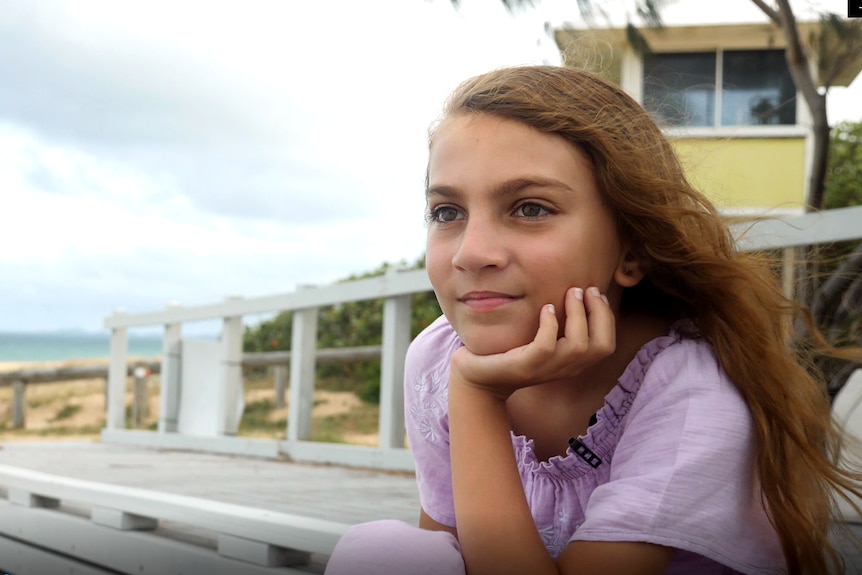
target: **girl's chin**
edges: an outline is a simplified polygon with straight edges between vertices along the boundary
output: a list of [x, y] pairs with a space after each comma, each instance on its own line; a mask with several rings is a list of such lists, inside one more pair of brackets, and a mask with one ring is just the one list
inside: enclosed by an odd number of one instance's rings
[[464, 339], [462, 336], [462, 341], [467, 349], [472, 353], [476, 355], [491, 355], [504, 353], [513, 349], [528, 344], [531, 340], [525, 341], [509, 337], [507, 338], [490, 338], [472, 334]]

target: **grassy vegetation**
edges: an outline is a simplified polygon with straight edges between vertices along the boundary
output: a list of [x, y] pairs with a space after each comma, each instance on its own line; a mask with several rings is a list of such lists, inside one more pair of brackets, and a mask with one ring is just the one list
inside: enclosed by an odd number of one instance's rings
[[273, 402], [269, 399], [262, 399], [246, 405], [240, 425], [239, 431], [239, 435], [270, 435], [277, 436], [285, 431], [287, 422], [285, 418], [272, 419], [270, 416], [274, 408]]
[[42, 398], [30, 400], [29, 398], [26, 402], [27, 409], [36, 409], [45, 405], [48, 405], [56, 401], [56, 398], [40, 397]]
[[368, 435], [374, 434], [378, 431], [379, 411], [379, 405], [364, 402], [349, 413], [317, 418], [314, 418], [312, 425], [312, 440], [317, 441], [335, 443], [345, 443], [347, 434]]
[[[351, 435], [370, 435], [376, 433], [378, 428], [379, 408], [376, 402], [363, 401], [348, 412], [314, 417], [312, 423], [312, 441], [335, 443], [347, 443]], [[273, 396], [246, 402], [239, 430], [239, 435], [278, 438], [286, 437], [287, 421], [286, 409], [276, 410]], [[363, 384], [345, 380], [341, 378], [317, 380], [315, 389], [320, 391], [353, 393], [362, 398]], [[245, 385], [247, 395], [257, 390], [273, 391], [274, 383], [271, 376], [259, 370], [246, 376]], [[312, 404], [316, 407], [326, 404], [325, 400], [318, 399]]]
[[[104, 380], [90, 382], [74, 382], [43, 385], [28, 391], [25, 429], [12, 429], [11, 390], [0, 390], [0, 440], [77, 437], [97, 439], [105, 423]], [[379, 408], [375, 402], [353, 400], [345, 401], [344, 395], [352, 394], [359, 398], [367, 384], [340, 377], [317, 380], [314, 390], [339, 394], [335, 399], [344, 404], [334, 408], [326, 405], [332, 396], [316, 397], [314, 405], [322, 415], [315, 415], [312, 424], [312, 441], [338, 443], [351, 442], [360, 435], [365, 442], [377, 432]], [[246, 404], [239, 430], [239, 436], [281, 439], [286, 436], [287, 422], [287, 408], [276, 409], [273, 377], [268, 369], [248, 370], [245, 376]], [[141, 428], [154, 431], [158, 428], [158, 379], [153, 377], [148, 392], [151, 398], [150, 412]], [[132, 426], [131, 389], [127, 398], [126, 415], [127, 426]]]
[[69, 437], [74, 437], [97, 438], [105, 424], [104, 420], [99, 423], [80, 426], [65, 426], [59, 425], [48, 428], [36, 429], [21, 429], [15, 430], [11, 429], [11, 423], [5, 422], [0, 427], [0, 439], [8, 440], [41, 438], [46, 439]]
[[66, 404], [61, 408], [53, 418], [50, 422], [56, 422], [71, 418], [82, 410], [82, 406], [73, 404]]

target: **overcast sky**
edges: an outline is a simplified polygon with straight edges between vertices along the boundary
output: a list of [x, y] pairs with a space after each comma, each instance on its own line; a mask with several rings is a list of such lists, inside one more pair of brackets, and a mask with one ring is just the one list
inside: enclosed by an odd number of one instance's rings
[[[545, 20], [558, 21], [576, 11], [573, 0], [547, 0], [537, 9], [511, 18], [496, 0], [463, 0], [460, 15], [447, 0], [222, 0], [0, 0], [0, 332], [69, 329], [100, 330], [104, 317], [119, 307], [131, 312], [156, 311], [172, 300], [187, 305], [213, 303], [233, 294], [249, 297], [291, 291], [299, 284], [324, 284], [378, 267], [382, 262], [413, 261], [424, 252], [423, 189], [427, 130], [447, 93], [465, 77], [507, 64], [560, 62], [556, 48], [543, 31]], [[862, 119], [851, 103], [862, 100], [862, 85], [858, 80], [850, 90], [835, 91], [830, 120]], [[759, 18], [748, 0], [725, 0], [721, 20]], [[683, 5], [696, 2], [699, 17], [705, 17], [701, 0], [680, 0], [668, 20], [691, 20]], [[844, 0], [823, 3], [845, 12]]]

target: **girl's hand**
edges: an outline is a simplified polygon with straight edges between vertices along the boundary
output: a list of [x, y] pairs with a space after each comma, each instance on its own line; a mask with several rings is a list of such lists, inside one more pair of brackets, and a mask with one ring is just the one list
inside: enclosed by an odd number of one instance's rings
[[611, 354], [615, 348], [615, 319], [606, 299], [597, 288], [591, 287], [584, 291], [579, 288], [569, 288], [565, 298], [566, 318], [563, 337], [558, 339], [559, 326], [553, 304], [542, 306], [538, 331], [532, 342], [499, 354], [481, 356], [472, 353], [466, 348], [459, 349], [453, 356], [451, 364], [451, 379], [461, 381], [466, 385], [487, 390], [503, 401], [518, 389], [571, 377]]

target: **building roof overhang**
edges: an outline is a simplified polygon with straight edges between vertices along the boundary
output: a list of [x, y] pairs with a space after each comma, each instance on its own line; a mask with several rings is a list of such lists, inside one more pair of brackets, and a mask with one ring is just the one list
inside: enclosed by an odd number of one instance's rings
[[[657, 53], [709, 51], [719, 49], [732, 50], [781, 49], [787, 46], [782, 32], [771, 23], [753, 23], [748, 24], [719, 24], [663, 27], [659, 28], [643, 27], [640, 31], [652, 51]], [[560, 28], [555, 31], [555, 39], [566, 63], [594, 66], [600, 60], [600, 65], [611, 68], [615, 65], [606, 59], [619, 60], [619, 55], [629, 49], [626, 28]], [[840, 72], [831, 79], [830, 86], [848, 86], [862, 70], [862, 49], [848, 51], [842, 41], [833, 34], [823, 34], [821, 22], [798, 22], [800, 34], [807, 47], [818, 54], [819, 84], [824, 85], [830, 70], [839, 58], [847, 59]]]

